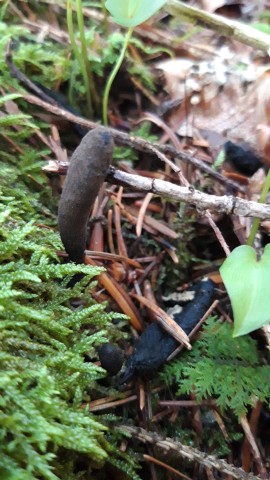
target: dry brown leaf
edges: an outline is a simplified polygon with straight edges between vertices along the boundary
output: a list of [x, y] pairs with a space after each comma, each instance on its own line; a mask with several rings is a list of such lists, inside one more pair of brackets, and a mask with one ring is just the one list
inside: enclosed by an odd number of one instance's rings
[[270, 126], [270, 68], [263, 72], [257, 80], [254, 87], [256, 105], [257, 123], [260, 124], [264, 124]]
[[215, 10], [223, 6], [224, 6], [224, 0], [201, 0], [202, 8], [206, 11], [211, 13], [215, 12]]
[[266, 125], [258, 125], [257, 130], [258, 147], [260, 151], [265, 164], [270, 167], [270, 126]]

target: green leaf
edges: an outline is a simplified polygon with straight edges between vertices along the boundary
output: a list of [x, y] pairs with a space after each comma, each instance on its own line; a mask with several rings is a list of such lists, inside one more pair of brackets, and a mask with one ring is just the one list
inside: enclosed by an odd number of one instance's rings
[[253, 23], [251, 26], [257, 30], [258, 30], [266, 34], [270, 35], [270, 25], [266, 23]]
[[160, 9], [166, 2], [166, 0], [107, 0], [105, 4], [108, 10], [112, 16], [115, 22], [123, 26], [128, 27], [134, 27], [144, 22]]
[[233, 336], [235, 337], [249, 333], [257, 329], [270, 322], [270, 297], [269, 293], [270, 273], [270, 243], [265, 248], [264, 253], [258, 261], [256, 257], [256, 251], [251, 247], [246, 245], [238, 247], [231, 253], [225, 261], [220, 269], [221, 276], [230, 298], [234, 316], [234, 331]]

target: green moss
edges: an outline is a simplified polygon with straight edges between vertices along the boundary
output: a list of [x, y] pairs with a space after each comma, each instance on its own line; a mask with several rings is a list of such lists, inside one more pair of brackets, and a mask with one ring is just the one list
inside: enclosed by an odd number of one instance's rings
[[[51, 152], [41, 142], [37, 134], [40, 129], [46, 134], [49, 128], [31, 117], [31, 107], [18, 100], [27, 116], [5, 114], [5, 102], [14, 100], [14, 96], [6, 95], [0, 102], [3, 114], [1, 119], [0, 168], [1, 185], [0, 190], [0, 476], [4, 480], [78, 479], [87, 480], [96, 476], [97, 468], [102, 472], [108, 462], [119, 463], [118, 467], [129, 473], [134, 473], [134, 462], [119, 454], [113, 438], [106, 439], [107, 427], [104, 420], [100, 420], [84, 407], [101, 389], [97, 381], [107, 374], [96, 365], [98, 345], [113, 338], [119, 338], [121, 332], [113, 332], [111, 326], [116, 314], [107, 312], [106, 304], [97, 304], [93, 299], [91, 293], [101, 268], [63, 263], [56, 253], [63, 248], [57, 231], [56, 210], [57, 198], [53, 197], [41, 168]], [[6, 92], [17, 86], [3, 62], [3, 85]], [[68, 286], [71, 279], [76, 273], [84, 273], [84, 278], [72, 288]], [[25, 48], [24, 55], [32, 55], [21, 41], [20, 50]], [[73, 298], [80, 300], [80, 307], [73, 307]], [[11, 35], [13, 27], [6, 27], [7, 36]], [[40, 65], [44, 66], [45, 58], [39, 57]], [[53, 63], [49, 56], [47, 66]]]
[[[41, 228], [37, 224], [47, 219], [37, 193], [31, 191], [18, 167], [2, 162], [0, 168], [3, 179], [0, 201], [0, 436], [0, 468], [1, 478], [11, 480], [60, 479], [73, 478], [88, 479], [92, 469], [102, 468], [106, 460], [129, 473], [134, 471], [134, 462], [127, 458], [123, 460], [113, 445], [116, 440], [111, 439], [111, 444], [105, 439], [106, 426], [80, 405], [88, 401], [94, 391], [98, 391], [97, 380], [104, 377], [105, 372], [92, 361], [97, 359], [96, 347], [112, 336], [107, 332], [116, 314], [105, 312], [105, 304], [99, 305], [91, 298], [91, 290], [96, 283], [94, 279], [103, 269], [96, 267], [60, 263], [56, 253], [61, 247], [59, 236], [53, 229]], [[75, 274], [82, 272], [86, 276], [72, 288], [66, 286]], [[81, 300], [81, 308], [71, 308], [71, 301], [74, 297]], [[65, 469], [67, 457], [69, 465]]]
[[[87, 305], [72, 312], [70, 308], [70, 298], [83, 297], [82, 287], [100, 272], [99, 268], [59, 263], [55, 251], [60, 245], [58, 235], [22, 219], [27, 208], [31, 213], [33, 206], [30, 201], [22, 203], [22, 193], [27, 188], [17, 182], [15, 190], [13, 185], [13, 197], [2, 195], [0, 199], [0, 332], [0, 398], [1, 412], [0, 417], [1, 455], [0, 466], [1, 478], [24, 479], [44, 478], [53, 479], [58, 478], [52, 470], [52, 462], [60, 448], [85, 453], [96, 463], [105, 459], [107, 454], [100, 440], [105, 427], [87, 412], [77, 407], [95, 380], [104, 376], [104, 372], [91, 362], [85, 362], [84, 354], [94, 355], [96, 345], [106, 340], [105, 333], [112, 316], [104, 312], [105, 306], [96, 304], [91, 300]], [[65, 286], [72, 275], [82, 271], [86, 274], [85, 278], [72, 289]]]

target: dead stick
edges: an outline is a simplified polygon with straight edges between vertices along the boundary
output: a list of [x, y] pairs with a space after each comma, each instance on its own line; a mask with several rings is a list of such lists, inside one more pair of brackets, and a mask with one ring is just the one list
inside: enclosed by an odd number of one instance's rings
[[165, 6], [169, 13], [177, 17], [181, 17], [193, 24], [199, 25], [216, 31], [221, 35], [232, 38], [240, 42], [253, 47], [253, 48], [261, 50], [269, 55], [270, 53], [269, 35], [259, 31], [250, 26], [243, 23], [222, 17], [222, 16], [206, 12], [198, 8], [187, 5], [177, 0], [168, 0]]
[[[152, 144], [152, 143], [139, 137], [134, 137], [126, 133], [110, 128], [109, 131], [117, 144], [128, 146], [142, 152], [144, 152], [155, 156], [155, 149], [166, 154], [171, 154], [174, 158], [178, 158], [191, 164], [208, 174], [213, 178], [222, 183], [227, 185], [231, 189], [245, 193], [245, 188], [233, 181], [228, 179], [200, 160], [191, 155], [185, 154], [187, 153], [177, 151], [174, 147], [167, 145]], [[90, 129], [96, 128], [98, 124], [71, 113], [63, 108], [51, 104], [40, 99], [34, 95], [29, 94], [25, 94], [21, 96], [25, 101], [38, 106], [73, 123], [83, 126]]]
[[147, 431], [141, 428], [137, 427], [123, 425], [118, 429], [126, 434], [129, 434], [144, 443], [149, 443], [159, 448], [168, 453], [173, 451], [179, 455], [188, 459], [194, 462], [195, 461], [205, 466], [206, 468], [215, 469], [223, 473], [231, 475], [234, 478], [240, 480], [261, 480], [261, 478], [251, 473], [245, 473], [242, 469], [228, 463], [224, 459], [219, 459], [212, 455], [207, 455], [195, 448], [184, 445], [180, 442], [168, 437], [164, 438], [154, 432]]
[[179, 186], [169, 182], [157, 179], [153, 179], [116, 170], [111, 167], [106, 179], [107, 181], [144, 192], [150, 192], [159, 196], [168, 198], [172, 200], [185, 202], [195, 206], [199, 213], [205, 213], [207, 209], [219, 213], [232, 214], [247, 217], [256, 217], [264, 220], [270, 217], [270, 205], [262, 204], [252, 201], [245, 200], [238, 197], [230, 196], [222, 196], [210, 195], [194, 189], [193, 187], [187, 187]]
[[[197, 209], [198, 213], [205, 214], [207, 210], [214, 211], [218, 213], [232, 214], [247, 217], [257, 218], [264, 220], [270, 218], [270, 205], [257, 203], [257, 202], [245, 200], [238, 197], [224, 195], [222, 196], [210, 195], [194, 189], [193, 187], [186, 187], [178, 186], [169, 182], [161, 180], [130, 174], [110, 167], [109, 171], [106, 177], [106, 181], [139, 191], [146, 192], [150, 192], [158, 196], [165, 197], [175, 201], [189, 203]], [[68, 164], [62, 164], [55, 162], [51, 162], [42, 169], [48, 174], [66, 174], [68, 168]]]
[[[222, 196], [210, 195], [194, 189], [193, 187], [184, 187], [176, 185], [166, 181], [130, 174], [110, 167], [109, 171], [106, 177], [106, 181], [139, 191], [146, 192], [150, 192], [158, 196], [164, 197], [176, 201], [182, 201], [190, 204], [196, 208], [199, 214], [206, 214], [207, 210], [214, 211], [218, 213], [232, 214], [247, 217], [258, 218], [264, 220], [270, 218], [270, 205], [257, 203], [257, 202], [245, 200], [238, 197], [224, 195]], [[42, 169], [48, 174], [66, 174], [68, 168], [68, 164], [62, 164], [55, 162], [51, 162]]]
[[240, 419], [240, 422], [243, 429], [245, 433], [247, 441], [249, 442], [253, 455], [255, 461], [257, 465], [258, 470], [262, 479], [269, 479], [266, 469], [263, 464], [260, 452], [253, 435], [249, 424], [246, 416], [242, 415]]

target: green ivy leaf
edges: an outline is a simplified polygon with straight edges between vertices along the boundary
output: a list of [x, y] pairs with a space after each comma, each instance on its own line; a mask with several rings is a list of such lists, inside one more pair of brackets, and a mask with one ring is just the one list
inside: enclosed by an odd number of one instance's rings
[[249, 333], [257, 329], [270, 322], [270, 296], [269, 292], [270, 274], [270, 243], [265, 248], [264, 253], [258, 261], [256, 257], [256, 251], [251, 247], [246, 245], [238, 247], [231, 253], [220, 268], [220, 273], [225, 286], [231, 301], [234, 317], [234, 331], [233, 336], [235, 337]]
[[125, 27], [134, 27], [144, 22], [160, 9], [166, 2], [166, 0], [107, 0], [105, 4], [108, 10], [112, 16], [115, 22]]

